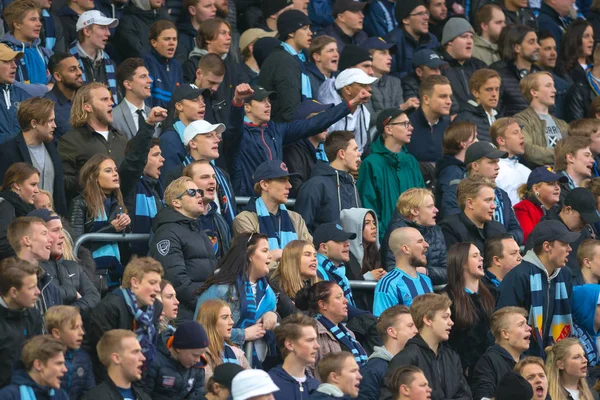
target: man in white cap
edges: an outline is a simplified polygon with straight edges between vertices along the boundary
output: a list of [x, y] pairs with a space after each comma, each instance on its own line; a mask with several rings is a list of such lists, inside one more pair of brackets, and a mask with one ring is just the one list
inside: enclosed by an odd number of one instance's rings
[[[366, 89], [370, 94], [371, 90], [371, 85], [378, 79], [369, 75], [359, 68], [350, 68], [341, 72], [335, 80], [335, 88], [337, 92], [333, 94], [333, 98], [325, 102], [332, 102], [336, 105], [343, 102], [347, 102], [355, 97], [362, 89]], [[355, 139], [359, 147], [359, 150], [362, 154], [372, 140], [372, 138], [369, 134], [369, 129], [371, 117], [365, 105], [360, 104], [353, 113], [349, 114], [329, 127], [329, 132], [341, 130], [355, 131]]]
[[0, 95], [0, 144], [9, 140], [18, 134], [21, 130], [17, 119], [17, 107], [20, 102], [32, 96], [23, 89], [14, 85], [17, 66], [17, 62], [23, 57], [23, 53], [11, 50], [6, 44], [0, 44], [0, 91], [2, 95]]
[[112, 94], [114, 103], [118, 103], [117, 91], [116, 68], [115, 64], [104, 50], [110, 35], [110, 28], [116, 27], [119, 23], [118, 19], [108, 18], [99, 11], [95, 10], [83, 12], [79, 17], [76, 25], [77, 35], [77, 39], [71, 46], [70, 51], [79, 61], [80, 67], [83, 72], [82, 78], [85, 84], [92, 82], [98, 82], [103, 83], [108, 87]]
[[232, 384], [231, 393], [233, 400], [273, 400], [274, 398], [273, 393], [280, 390], [278, 386], [273, 382], [269, 375], [265, 371], [256, 369], [250, 369], [239, 372], [233, 379]]

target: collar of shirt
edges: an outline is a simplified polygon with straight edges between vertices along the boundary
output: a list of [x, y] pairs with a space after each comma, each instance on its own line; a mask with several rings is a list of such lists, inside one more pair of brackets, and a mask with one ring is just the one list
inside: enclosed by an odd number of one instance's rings
[[89, 59], [94, 63], [98, 62], [104, 58], [104, 51], [100, 49], [97, 50], [96, 58], [95, 59], [86, 53], [80, 44], [78, 40], [76, 44], [77, 48], [77, 49], [81, 56]]
[[[130, 111], [134, 117], [137, 117], [137, 110], [139, 109], [125, 98], [124, 100], [130, 110]], [[144, 116], [146, 116], [145, 106], [143, 105], [141, 109], [142, 109]]]

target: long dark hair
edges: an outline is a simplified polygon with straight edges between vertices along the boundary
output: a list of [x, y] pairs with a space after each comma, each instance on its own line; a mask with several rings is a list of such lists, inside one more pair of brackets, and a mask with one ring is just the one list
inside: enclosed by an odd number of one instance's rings
[[[562, 71], [567, 72], [580, 65], [579, 64], [578, 60], [582, 51], [582, 41], [584, 33], [587, 27], [591, 26], [589, 22], [581, 19], [577, 19], [570, 24], [563, 36], [558, 58], [559, 62], [559, 66]], [[586, 58], [586, 64], [590, 64], [594, 61], [591, 56]]]
[[[370, 243], [366, 244], [363, 236], [363, 243], [364, 251], [362, 263], [362, 268], [361, 273], [364, 274], [368, 272], [381, 267], [381, 256], [379, 250], [377, 246], [377, 241]], [[364, 215], [366, 220], [367, 214], [371, 214], [374, 220], [374, 224], [378, 222], [376, 217], [373, 212], [370, 211]], [[364, 219], [363, 222], [362, 228], [364, 232], [365, 223]], [[377, 233], [379, 234], [379, 230]]]
[[[453, 319], [457, 328], [462, 329], [468, 329], [478, 322], [477, 311], [471, 297], [465, 290], [464, 268], [467, 264], [472, 243], [458, 243], [449, 248], [447, 260], [447, 290], [452, 297], [454, 312]], [[489, 319], [494, 311], [495, 303], [494, 298], [486, 286], [480, 283], [478, 293], [483, 309]]]
[[259, 241], [262, 239], [268, 240], [268, 236], [257, 233], [242, 233], [235, 237], [228, 252], [223, 257], [217, 267], [218, 271], [209, 277], [201, 287], [197, 290], [196, 294], [200, 295], [207, 290], [213, 285], [224, 284], [231, 285], [236, 283], [239, 275], [248, 275], [250, 264], [249, 259], [256, 249]]
[[502, 60], [509, 62], [514, 62], [517, 57], [513, 47], [517, 44], [522, 44], [527, 34], [536, 30], [526, 25], [518, 24], [511, 24], [502, 29], [498, 42], [498, 51]]

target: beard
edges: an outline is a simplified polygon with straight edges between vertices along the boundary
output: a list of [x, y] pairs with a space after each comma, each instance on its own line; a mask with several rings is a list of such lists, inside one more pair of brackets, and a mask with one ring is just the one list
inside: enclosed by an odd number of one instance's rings
[[427, 265], [427, 263], [426, 258], [424, 262], [421, 257], [415, 255], [411, 255], [408, 261], [408, 264], [413, 267], [417, 268], [418, 267], [426, 267]]
[[105, 111], [102, 111], [92, 105], [92, 114], [100, 124], [108, 126], [112, 124], [112, 121], [109, 120], [107, 116]]

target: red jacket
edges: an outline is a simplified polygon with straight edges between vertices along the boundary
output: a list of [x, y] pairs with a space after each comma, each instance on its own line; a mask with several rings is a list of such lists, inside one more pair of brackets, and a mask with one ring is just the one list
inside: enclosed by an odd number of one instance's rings
[[516, 217], [520, 224], [523, 231], [524, 237], [524, 244], [527, 240], [528, 236], [541, 219], [545, 214], [543, 209], [541, 205], [537, 205], [529, 200], [525, 199], [515, 205], [514, 205], [513, 209]]

